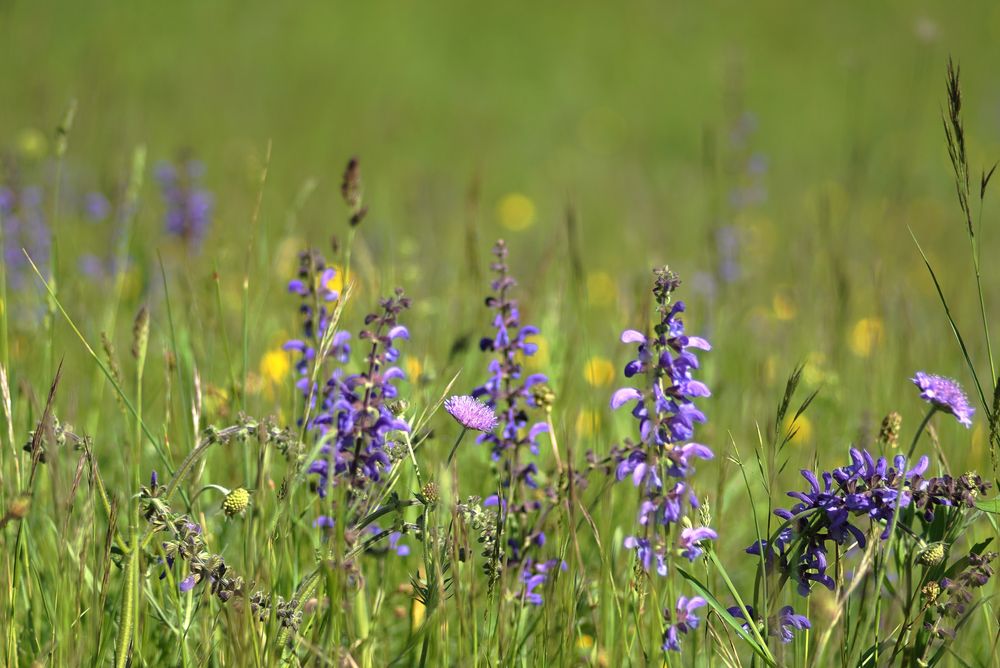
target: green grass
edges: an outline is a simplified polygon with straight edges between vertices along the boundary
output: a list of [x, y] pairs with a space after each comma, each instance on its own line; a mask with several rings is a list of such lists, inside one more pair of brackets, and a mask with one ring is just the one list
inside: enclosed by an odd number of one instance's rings
[[[210, 2], [135, 6], [0, 2], [0, 152], [14, 158], [27, 179], [49, 179], [44, 207], [59, 244], [53, 286], [61, 311], [33, 272], [3, 264], [1, 363], [8, 379], [11, 415], [0, 414], [0, 544], [0, 655], [7, 666], [103, 664], [132, 655], [133, 665], [273, 665], [283, 655], [277, 618], [254, 621], [248, 605], [222, 605], [200, 588], [180, 594], [176, 570], [162, 580], [155, 541], [135, 560], [129, 547], [146, 530], [134, 497], [155, 468], [163, 485], [182, 469], [187, 475], [169, 503], [205, 526], [205, 541], [249, 584], [290, 600], [299, 591], [303, 634], [289, 662], [417, 665], [426, 639], [427, 665], [659, 665], [662, 628], [654, 593], [635, 585], [632, 554], [620, 547], [636, 516], [635, 490], [593, 475], [577, 506], [556, 509], [550, 540], [569, 565], [537, 612], [511, 597], [490, 598], [477, 559], [456, 566], [448, 594], [430, 587], [426, 609], [415, 604], [411, 577], [443, 577], [415, 539], [408, 558], [359, 557], [365, 587], [315, 559], [328, 548], [312, 525], [320, 503], [274, 445], [252, 438], [212, 444], [187, 468], [181, 466], [209, 428], [239, 425], [239, 412], [295, 430], [302, 406], [291, 371], [273, 383], [264, 376], [263, 359], [298, 332], [297, 301], [285, 291], [299, 249], [312, 245], [342, 266], [349, 246], [354, 287], [340, 321], [349, 332], [398, 284], [414, 299], [402, 366], [418, 373], [401, 385], [413, 419], [424, 416], [432, 433], [402, 466], [392, 488], [407, 500], [429, 479], [441, 483], [444, 502], [427, 521], [448, 522], [447, 503], [494, 491], [489, 453], [467, 436], [458, 452], [455, 483], [443, 465], [458, 432], [437, 406], [447, 387], [466, 393], [485, 379], [485, 360], [474, 345], [487, 331], [488, 250], [496, 237], [507, 238], [524, 319], [543, 329], [541, 362], [556, 394], [551, 419], [561, 458], [583, 467], [587, 450], [603, 455], [633, 429], [629, 418], [606, 409], [630, 350], [617, 342], [621, 330], [650, 322], [649, 269], [667, 262], [683, 275], [688, 327], [712, 340], [701, 374], [713, 391], [698, 438], [718, 454], [695, 477], [720, 533], [715, 553], [748, 601], [758, 561], [742, 551], [767, 524], [768, 503], [753, 454], [784, 434], [773, 418], [790, 373], [805, 364], [793, 407], [817, 392], [782, 454], [790, 463], [768, 480], [774, 507], [801, 484], [797, 469], [841, 466], [850, 444], [872, 446], [885, 413], [902, 412], [905, 443], [925, 410], [908, 379], [918, 368], [957, 377], [975, 397], [973, 379], [909, 229], [920, 242], [991, 403], [990, 364], [962, 212], [957, 207], [941, 127], [946, 57], [961, 61], [972, 181], [1000, 156], [992, 46], [1000, 37], [1000, 13], [985, 1], [952, 13], [932, 3], [787, 8], [784, 3], [692, 8], [655, 2], [589, 5], [329, 3], [281, 8]], [[205, 160], [217, 210], [204, 250], [194, 254], [161, 233], [163, 208], [150, 170], [186, 148]], [[981, 404], [971, 432], [938, 414], [923, 445], [954, 473], [990, 470], [989, 429]], [[997, 638], [996, 607], [990, 601], [978, 609], [945, 664], [996, 665], [986, 638]], [[708, 295], [699, 276], [717, 264], [714, 229], [731, 223], [744, 238], [741, 279]], [[73, 199], [95, 186], [139, 205], [122, 233], [81, 219]], [[361, 155], [368, 213], [351, 245], [339, 189], [343, 165], [352, 154]], [[980, 246], [986, 313], [998, 312], [996, 207], [987, 193]], [[61, 363], [51, 411], [82, 443], [46, 432], [44, 463], [22, 448], [46, 409], [48, 392]], [[766, 157], [765, 200], [740, 208], [729, 202], [730, 190], [751, 183], [743, 167], [755, 153]], [[128, 271], [100, 281], [77, 269], [81, 252], [109, 251], [130, 259]], [[524, 193], [536, 207], [532, 225], [513, 231], [500, 220], [499, 204], [508, 193]], [[78, 103], [62, 166], [62, 202], [51, 188], [58, 127], [73, 99]], [[722, 650], [700, 632], [669, 665], [715, 665]], [[254, 490], [247, 515], [225, 519], [220, 493], [206, 484]], [[130, 355], [135, 314], [149, 308], [149, 340], [143, 364]], [[701, 561], [688, 570], [731, 606], [722, 575]], [[778, 664], [804, 665], [806, 646], [770, 644]], [[837, 603], [819, 594], [809, 604], [815, 635]], [[745, 111], [758, 123], [741, 146], [730, 137]], [[849, 612], [822, 661], [840, 662], [840, 629], [858, 623]], [[586, 371], [595, 356], [613, 364], [614, 380]], [[997, 535], [985, 521], [969, 534], [970, 541]], [[752, 652], [731, 632], [745, 666]], [[556, 463], [546, 444], [542, 469]], [[103, 332], [118, 353], [105, 353]]]

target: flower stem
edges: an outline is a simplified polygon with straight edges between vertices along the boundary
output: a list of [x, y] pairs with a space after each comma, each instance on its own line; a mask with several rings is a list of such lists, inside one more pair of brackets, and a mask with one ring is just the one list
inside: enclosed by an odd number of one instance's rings
[[923, 433], [931, 418], [938, 410], [937, 406], [932, 406], [919, 426], [916, 432], [906, 455], [907, 460], [909, 460], [915, 449], [921, 435]]
[[446, 466], [450, 466], [456, 452], [468, 429], [463, 427], [463, 428], [452, 448], [447, 459]]

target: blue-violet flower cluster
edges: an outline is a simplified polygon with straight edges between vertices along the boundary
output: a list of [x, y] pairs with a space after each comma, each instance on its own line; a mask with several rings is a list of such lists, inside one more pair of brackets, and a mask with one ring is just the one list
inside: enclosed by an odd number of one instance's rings
[[176, 163], [162, 162], [156, 168], [155, 176], [158, 183], [166, 206], [165, 227], [168, 234], [179, 238], [191, 248], [197, 250], [200, 246], [210, 225], [213, 206], [213, 198], [210, 192], [201, 185], [205, 170], [203, 163], [190, 159]]
[[[628, 379], [643, 379], [643, 384], [618, 389], [611, 398], [611, 409], [618, 409], [630, 402], [635, 402], [632, 414], [637, 421], [638, 443], [628, 440], [623, 448], [616, 448], [613, 455], [617, 461], [616, 477], [619, 481], [629, 477], [643, 495], [637, 520], [645, 535], [626, 537], [624, 546], [635, 551], [645, 570], [649, 571], [655, 561], [657, 574], [667, 575], [669, 554], [665, 539], [687, 514], [687, 508], [698, 508], [698, 500], [688, 481], [694, 470], [693, 461], [711, 459], [714, 455], [708, 446], [688, 441], [694, 436], [694, 425], [705, 421], [705, 416], [695, 404], [695, 399], [710, 396], [709, 388], [692, 376], [700, 365], [694, 350], [710, 350], [710, 344], [702, 338], [686, 335], [681, 315], [685, 307], [682, 301], [672, 302], [672, 294], [681, 283], [673, 272], [664, 268], [656, 270], [653, 291], [660, 319], [650, 337], [636, 330], [626, 329], [621, 336], [622, 342], [638, 345], [638, 356], [626, 365], [624, 372]], [[717, 533], [708, 527], [693, 527], [688, 525], [677, 536], [676, 554], [694, 562], [702, 553], [701, 541], [717, 539]]]

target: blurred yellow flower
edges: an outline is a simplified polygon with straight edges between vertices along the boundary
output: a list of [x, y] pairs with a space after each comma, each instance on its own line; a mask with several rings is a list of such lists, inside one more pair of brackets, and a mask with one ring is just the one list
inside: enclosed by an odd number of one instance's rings
[[29, 159], [39, 159], [45, 156], [47, 149], [47, 140], [45, 134], [34, 128], [26, 128], [20, 132], [17, 138], [17, 145], [22, 157]]
[[593, 306], [608, 306], [614, 303], [617, 297], [617, 286], [611, 275], [603, 271], [598, 271], [587, 274], [587, 293], [588, 303]]
[[415, 384], [419, 379], [423, 372], [423, 364], [419, 359], [413, 356], [407, 356], [404, 361], [404, 369], [408, 381]]
[[278, 348], [265, 353], [261, 359], [259, 366], [259, 370], [262, 377], [272, 384], [277, 385], [283, 383], [287, 378], [291, 365], [288, 353], [282, 349]]
[[786, 297], [780, 294], [775, 294], [772, 301], [772, 305], [774, 316], [777, 320], [788, 321], [795, 318], [797, 314], [797, 310], [793, 302]]
[[589, 359], [584, 366], [584, 377], [587, 383], [595, 387], [602, 387], [611, 384], [615, 376], [615, 369], [612, 363], [605, 358], [596, 356]]
[[600, 429], [601, 423], [601, 417], [599, 413], [588, 409], [582, 409], [578, 415], [575, 427], [578, 437], [583, 438], [593, 436]]
[[884, 338], [884, 326], [881, 319], [874, 317], [860, 319], [855, 325], [851, 333], [849, 342], [852, 352], [859, 357], [868, 357], [874, 349], [880, 346]]
[[229, 413], [229, 409], [228, 404], [230, 395], [227, 390], [211, 384], [207, 384], [203, 392], [203, 398], [202, 402], [203, 410], [203, 415], [209, 420], [228, 417]]
[[826, 368], [826, 357], [824, 353], [813, 351], [807, 356], [802, 373], [802, 378], [807, 385], [814, 386], [822, 384], [827, 378], [829, 374]]
[[774, 383], [777, 377], [778, 360], [777, 356], [772, 354], [767, 357], [765, 361], [763, 371], [765, 381], [768, 385]]
[[537, 345], [537, 350], [534, 355], [521, 359], [522, 364], [527, 368], [531, 370], [540, 370], [545, 369], [549, 366], [550, 358], [549, 352], [550, 350], [547, 339], [542, 335], [528, 337], [529, 341]]
[[587, 634], [582, 634], [577, 640], [577, 647], [581, 649], [588, 650], [592, 648], [594, 644], [594, 640], [593, 637]]
[[330, 265], [334, 270], [335, 272], [332, 278], [327, 281], [324, 287], [328, 290], [335, 292], [339, 295], [342, 294], [344, 287], [344, 269], [339, 265]]
[[794, 415], [787, 415], [784, 421], [781, 436], [782, 438], [791, 431], [795, 433], [789, 442], [794, 445], [802, 445], [811, 441], [813, 434], [813, 427], [811, 421], [805, 415], [801, 415], [793, 421]]
[[411, 630], [415, 632], [420, 628], [423, 623], [425, 617], [426, 611], [425, 605], [414, 597], [412, 604], [411, 613]]
[[531, 226], [535, 221], [536, 209], [532, 200], [521, 193], [510, 193], [501, 198], [497, 206], [497, 213], [500, 224], [508, 229], [515, 231], [523, 230]]

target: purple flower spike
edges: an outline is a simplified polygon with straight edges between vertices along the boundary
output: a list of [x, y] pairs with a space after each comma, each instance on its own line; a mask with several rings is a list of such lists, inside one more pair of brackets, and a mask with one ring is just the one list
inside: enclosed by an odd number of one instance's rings
[[445, 400], [444, 407], [449, 414], [460, 424], [465, 428], [486, 433], [492, 432], [497, 427], [498, 421], [494, 410], [484, 403], [470, 396], [454, 396]]
[[920, 397], [938, 409], [953, 415], [959, 422], [968, 428], [972, 426], [972, 420], [975, 410], [969, 403], [967, 396], [958, 383], [952, 379], [923, 372], [917, 372], [911, 381], [921, 390]]

